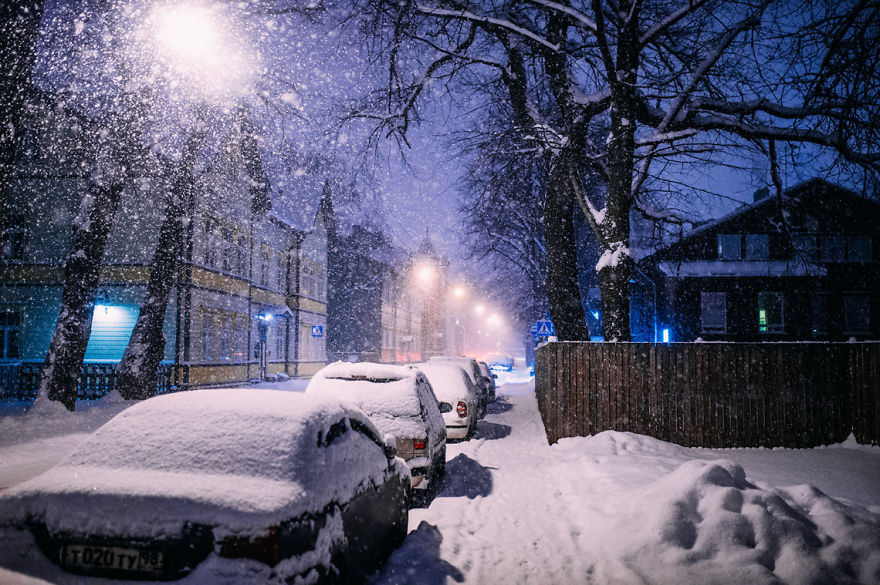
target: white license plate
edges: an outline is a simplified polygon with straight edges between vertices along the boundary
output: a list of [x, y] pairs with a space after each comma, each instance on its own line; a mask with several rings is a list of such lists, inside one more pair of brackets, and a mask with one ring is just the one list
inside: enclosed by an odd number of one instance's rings
[[164, 567], [164, 561], [163, 552], [157, 550], [128, 548], [111, 546], [98, 546], [69, 544], [62, 547], [61, 552], [61, 564], [68, 567], [122, 571], [156, 573], [161, 573]]

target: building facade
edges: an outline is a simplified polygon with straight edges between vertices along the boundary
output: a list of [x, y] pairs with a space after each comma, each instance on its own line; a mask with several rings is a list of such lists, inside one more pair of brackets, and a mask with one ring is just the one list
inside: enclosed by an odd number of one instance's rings
[[759, 190], [754, 203], [732, 214], [693, 229], [686, 237], [640, 260], [633, 285], [631, 321], [635, 341], [691, 341], [696, 340], [767, 341], [880, 339], [880, 264], [876, 253], [880, 244], [880, 203], [821, 180], [811, 180], [786, 191], [778, 208], [777, 198]]
[[[163, 327], [166, 340], [164, 362], [172, 367], [173, 383], [181, 387], [230, 384], [280, 374], [294, 376], [311, 375], [326, 362], [325, 339], [327, 308], [327, 243], [320, 189], [288, 194], [281, 208], [254, 212], [252, 185], [244, 171], [244, 158], [234, 135], [199, 169], [194, 206]], [[0, 322], [4, 362], [43, 362], [53, 333], [61, 302], [65, 261], [96, 154], [89, 149], [80, 121], [49, 107], [44, 110], [56, 119], [28, 135], [7, 196], [7, 236], [0, 252]], [[135, 168], [127, 178], [104, 255], [86, 362], [112, 364], [122, 359], [143, 299], [163, 217], [167, 183], [161, 178]], [[65, 148], [43, 148], [52, 142], [67, 141]], [[282, 213], [291, 206], [298, 208], [295, 214]]]

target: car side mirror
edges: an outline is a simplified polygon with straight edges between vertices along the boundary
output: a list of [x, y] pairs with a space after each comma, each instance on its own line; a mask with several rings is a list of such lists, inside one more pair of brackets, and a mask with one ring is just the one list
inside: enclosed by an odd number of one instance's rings
[[391, 459], [397, 456], [397, 444], [396, 437], [391, 434], [385, 434], [384, 439], [384, 451], [386, 458]]
[[453, 409], [453, 405], [447, 402], [440, 402], [439, 404], [439, 408], [441, 413], [446, 413], [451, 412]]

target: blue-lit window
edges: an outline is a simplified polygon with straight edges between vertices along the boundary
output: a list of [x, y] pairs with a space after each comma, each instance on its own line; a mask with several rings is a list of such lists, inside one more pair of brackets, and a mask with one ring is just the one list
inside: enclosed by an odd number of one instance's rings
[[15, 359], [20, 357], [20, 342], [21, 320], [21, 312], [9, 310], [0, 311], [0, 359]]
[[130, 338], [136, 322], [139, 311], [137, 307], [102, 304], [97, 304], [94, 309], [91, 332], [85, 354], [84, 359], [90, 361], [116, 361], [121, 360]]

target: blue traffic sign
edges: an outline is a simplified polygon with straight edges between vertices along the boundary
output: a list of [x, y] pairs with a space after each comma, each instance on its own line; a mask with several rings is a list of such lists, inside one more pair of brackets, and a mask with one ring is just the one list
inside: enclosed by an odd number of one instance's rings
[[535, 323], [536, 331], [535, 335], [540, 336], [552, 336], [555, 334], [554, 329], [553, 322], [547, 319], [543, 319], [545, 320], [540, 320]]
[[324, 330], [324, 325], [313, 325], [311, 328], [311, 336], [314, 337], [323, 337], [324, 333], [323, 328]]

